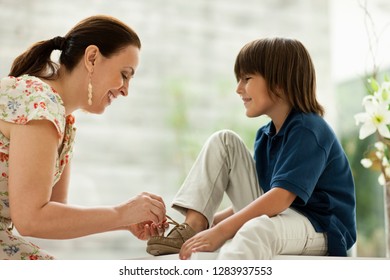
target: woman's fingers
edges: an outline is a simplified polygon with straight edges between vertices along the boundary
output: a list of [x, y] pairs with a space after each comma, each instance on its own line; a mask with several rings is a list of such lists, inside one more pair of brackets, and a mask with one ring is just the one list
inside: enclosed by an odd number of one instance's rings
[[153, 223], [158, 224], [163, 222], [165, 218], [166, 209], [165, 204], [161, 197], [150, 193], [144, 192], [140, 195], [140, 199], [144, 200], [144, 204], [143, 208], [146, 210], [149, 210], [149, 212], [145, 218], [149, 220], [153, 221]]

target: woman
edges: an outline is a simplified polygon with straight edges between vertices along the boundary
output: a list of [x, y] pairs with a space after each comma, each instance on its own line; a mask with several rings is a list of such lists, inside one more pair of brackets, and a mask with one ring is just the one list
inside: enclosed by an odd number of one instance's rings
[[[138, 63], [141, 44], [138, 36], [133, 30], [115, 18], [104, 16], [92, 16], [80, 22], [63, 37], [58, 37], [37, 43], [15, 59], [8, 77], [2, 79], [0, 83], [0, 169], [1, 173], [0, 186], [0, 259], [53, 259], [54, 257], [18, 235], [14, 234], [12, 230], [14, 226], [22, 236], [52, 239], [67, 239], [120, 229], [130, 231], [139, 239], [148, 239], [156, 225], [161, 223], [165, 218], [165, 206], [161, 197], [145, 192], [118, 205], [106, 207], [83, 208], [67, 205], [67, 199], [73, 141], [75, 132], [73, 112], [80, 109], [97, 114], [103, 113], [106, 107], [120, 96], [127, 96], [130, 79], [134, 76]], [[59, 64], [53, 62], [50, 57], [53, 50], [60, 50]]]

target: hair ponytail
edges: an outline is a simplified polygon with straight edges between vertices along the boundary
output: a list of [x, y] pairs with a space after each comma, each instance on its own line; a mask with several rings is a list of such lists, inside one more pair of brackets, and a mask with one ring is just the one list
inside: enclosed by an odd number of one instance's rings
[[[65, 67], [67, 71], [72, 71], [83, 57], [86, 48], [90, 45], [96, 45], [103, 56], [109, 57], [129, 45], [133, 45], [140, 49], [141, 45], [139, 37], [131, 28], [113, 17], [101, 15], [97, 15], [85, 19], [80, 22], [74, 27], [63, 37], [58, 36], [46, 41], [41, 41], [35, 44], [22, 54], [15, 59], [11, 68], [9, 75], [17, 77], [26, 74], [47, 79], [55, 79], [57, 76], [57, 71], [60, 66]], [[51, 60], [51, 53], [56, 49], [61, 50], [59, 61], [59, 65]]]
[[56, 45], [53, 43], [54, 39], [43, 41], [38, 42], [33, 45], [27, 50], [16, 58], [13, 63], [10, 71], [9, 75], [17, 77], [26, 74], [39, 77], [48, 79], [53, 78], [58, 68], [57, 64], [51, 60], [51, 54], [54, 49], [57, 49]]

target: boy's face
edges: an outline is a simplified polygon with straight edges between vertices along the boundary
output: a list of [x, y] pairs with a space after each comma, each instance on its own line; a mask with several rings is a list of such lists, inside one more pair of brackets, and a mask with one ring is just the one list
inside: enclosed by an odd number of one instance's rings
[[265, 80], [261, 75], [257, 74], [247, 74], [242, 76], [238, 83], [236, 91], [239, 95], [243, 101], [246, 109], [246, 115], [249, 117], [257, 117], [265, 114], [266, 115], [270, 116], [276, 108], [274, 100], [271, 98], [267, 88], [267, 84]]

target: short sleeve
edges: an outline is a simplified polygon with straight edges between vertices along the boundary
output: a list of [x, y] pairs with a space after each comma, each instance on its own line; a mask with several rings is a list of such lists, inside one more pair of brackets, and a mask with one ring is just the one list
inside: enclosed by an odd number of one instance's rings
[[326, 154], [323, 148], [319, 145], [315, 135], [308, 129], [302, 127], [295, 129], [289, 133], [289, 137], [287, 138], [275, 167], [275, 172], [271, 183], [271, 187], [275, 187], [280, 186], [296, 194], [301, 200], [305, 204], [311, 195], [325, 167], [326, 161]]
[[65, 122], [65, 109], [62, 101], [59, 95], [47, 84], [35, 77], [26, 75], [19, 77], [7, 77], [0, 80], [0, 109], [1, 113], [0, 118], [5, 121], [17, 124], [25, 124], [33, 120], [48, 120], [52, 122], [56, 128], [60, 137], [64, 136]]

